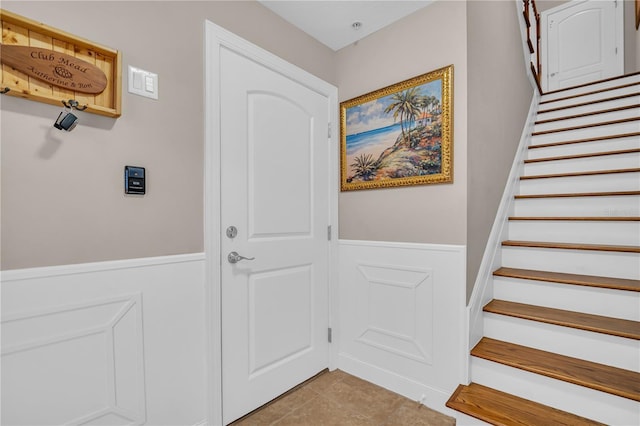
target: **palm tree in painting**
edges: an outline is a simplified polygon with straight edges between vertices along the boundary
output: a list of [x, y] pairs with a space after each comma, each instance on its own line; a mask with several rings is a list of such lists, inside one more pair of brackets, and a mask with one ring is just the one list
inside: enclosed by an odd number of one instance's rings
[[421, 110], [422, 100], [419, 87], [414, 87], [407, 90], [393, 94], [391, 97], [392, 103], [388, 105], [384, 112], [387, 113], [393, 111], [394, 122], [399, 117], [400, 121], [403, 139], [411, 144], [410, 137], [410, 130], [413, 123], [420, 114]]

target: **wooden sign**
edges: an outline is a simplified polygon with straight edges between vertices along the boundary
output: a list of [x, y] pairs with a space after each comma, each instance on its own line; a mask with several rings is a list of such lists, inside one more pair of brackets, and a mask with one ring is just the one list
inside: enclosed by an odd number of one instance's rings
[[47, 49], [34, 47], [2, 44], [0, 48], [0, 58], [1, 62], [19, 71], [53, 85], [77, 92], [93, 94], [98, 94], [104, 91], [107, 86], [107, 78], [103, 71], [94, 65], [67, 54]]

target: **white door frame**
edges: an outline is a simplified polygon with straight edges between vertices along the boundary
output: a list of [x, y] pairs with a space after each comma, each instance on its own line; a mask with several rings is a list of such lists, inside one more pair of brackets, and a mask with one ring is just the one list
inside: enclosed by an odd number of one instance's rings
[[[549, 87], [548, 78], [549, 78], [548, 71], [548, 16], [559, 11], [573, 7], [577, 4], [592, 0], [573, 0], [559, 6], [540, 12], [541, 28], [541, 61], [543, 69], [543, 74], [541, 77], [541, 84], [543, 92], [547, 92]], [[624, 74], [624, 4], [618, 4], [616, 8], [616, 17], [615, 15], [617, 29], [616, 38], [616, 42], [619, 52], [618, 58], [621, 74]]]
[[205, 97], [204, 214], [204, 241], [206, 258], [205, 287], [205, 328], [207, 342], [206, 359], [206, 400], [207, 423], [213, 425], [222, 425], [222, 362], [221, 341], [222, 337], [221, 310], [221, 294], [220, 261], [221, 257], [220, 200], [221, 193], [220, 168], [221, 161], [220, 150], [220, 97], [218, 87], [219, 81], [220, 49], [225, 48], [236, 52], [277, 72], [285, 74], [307, 87], [329, 98], [329, 118], [332, 131], [327, 145], [330, 155], [329, 215], [332, 232], [330, 245], [329, 274], [329, 324], [333, 331], [333, 343], [329, 350], [329, 369], [336, 369], [338, 351], [337, 342], [338, 306], [337, 289], [338, 241], [339, 145], [337, 88], [322, 80], [220, 27], [209, 21], [205, 21]]

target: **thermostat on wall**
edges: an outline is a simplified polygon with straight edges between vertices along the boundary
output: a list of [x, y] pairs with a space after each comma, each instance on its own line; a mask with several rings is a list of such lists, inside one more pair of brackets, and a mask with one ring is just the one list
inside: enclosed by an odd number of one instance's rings
[[125, 194], [145, 194], [146, 187], [145, 176], [145, 168], [141, 167], [129, 166], [125, 166]]

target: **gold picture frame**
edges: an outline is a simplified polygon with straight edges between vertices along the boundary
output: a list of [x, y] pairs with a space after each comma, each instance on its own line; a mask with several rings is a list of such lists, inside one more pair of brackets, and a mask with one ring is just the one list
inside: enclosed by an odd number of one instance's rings
[[341, 103], [340, 108], [341, 158], [341, 191], [369, 189], [453, 182], [453, 64], [443, 68], [429, 72]]

